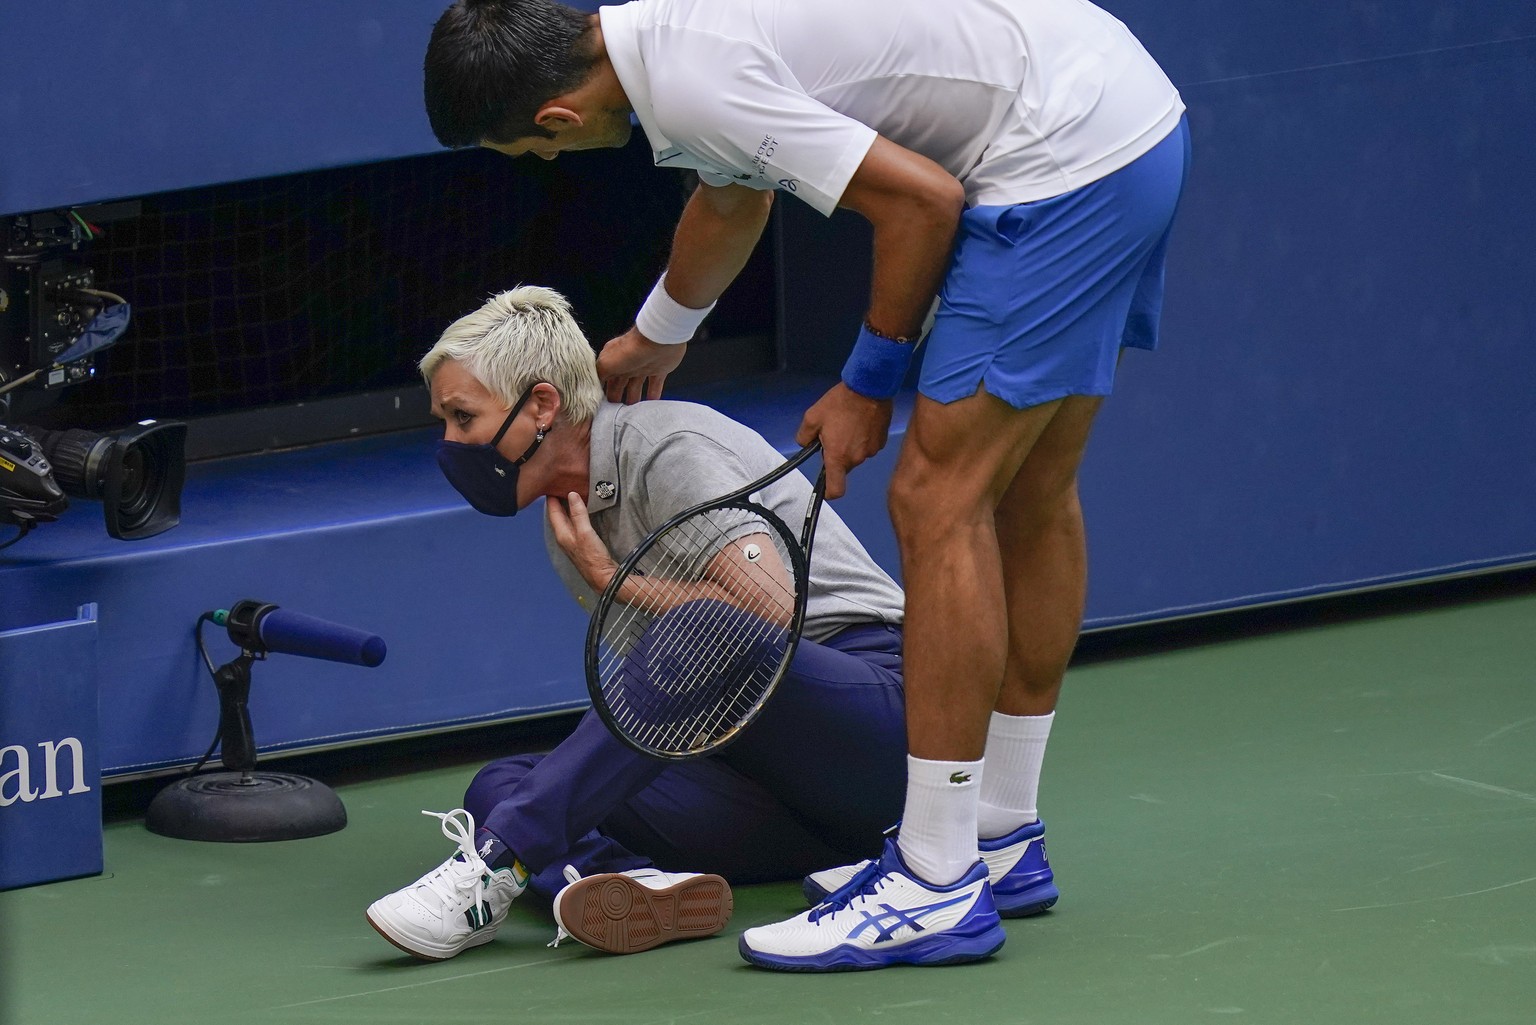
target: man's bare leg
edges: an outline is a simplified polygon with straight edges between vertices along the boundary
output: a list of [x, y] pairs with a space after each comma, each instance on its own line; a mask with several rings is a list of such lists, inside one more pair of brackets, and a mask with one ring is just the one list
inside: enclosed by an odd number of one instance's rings
[[[1086, 546], [1076, 478], [1093, 420], [1103, 400], [1097, 397], [1070, 397], [1062, 402], [1007, 490], [995, 516], [1009, 620], [1008, 651], [1002, 686], [988, 729], [985, 772], [979, 794], [977, 831], [982, 839], [1015, 842], [1040, 834], [1018, 832], [1038, 820], [1038, 790], [1046, 747], [1064, 674], [1079, 635], [1086, 593]], [[1048, 884], [1044, 862], [1032, 869], [1042, 876], [1033, 888]]]
[[1064, 399], [1007, 490], [995, 514], [1009, 620], [1007, 661], [996, 710], [1012, 716], [1041, 716], [1054, 711], [1065, 671], [1079, 635], [1085, 604], [1087, 563], [1084, 527], [1076, 479], [1093, 420], [1103, 401], [1100, 397], [1074, 396]]
[[980, 390], [975, 396], [946, 405], [918, 396], [891, 485], [890, 509], [900, 552], [907, 600], [904, 633], [909, 753], [921, 758], [975, 760], [983, 755], [987, 717], [996, 705], [1009, 653], [1009, 621], [996, 518], [1000, 502], [1061, 402], [1020, 410]]
[[899, 846], [910, 867], [931, 883], [944, 885], [962, 876], [976, 860], [976, 816], [982, 759], [990, 717], [1001, 689], [1009, 649], [1006, 593], [995, 516], [1003, 496], [1057, 411], [1060, 401], [1020, 411], [980, 389], [975, 396], [945, 405], [919, 395], [891, 484], [890, 505], [900, 551], [907, 597], [904, 650], [909, 750], [907, 797]]

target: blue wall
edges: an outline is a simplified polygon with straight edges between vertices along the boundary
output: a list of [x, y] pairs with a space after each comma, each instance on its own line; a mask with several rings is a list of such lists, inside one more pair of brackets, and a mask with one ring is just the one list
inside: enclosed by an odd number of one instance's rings
[[[9, 0], [0, 6], [0, 213], [24, 211], [436, 151], [420, 100], [420, 70], [426, 39], [446, 0], [264, 0], [260, 3], [195, 3], [188, 0]], [[1353, 65], [1356, 75], [1388, 83], [1401, 99], [1415, 92], [1424, 106], [1379, 110], [1352, 125], [1369, 151], [1371, 122], [1402, 115], [1432, 131], [1442, 99], [1469, 86], [1481, 100], [1476, 67], [1493, 61], [1531, 59], [1528, 45], [1536, 34], [1536, 6], [1524, 0], [1490, 0], [1455, 5], [1437, 0], [1234, 2], [1228, 0], [1113, 0], [1104, 4], [1129, 23], [1188, 96], [1198, 99], [1270, 88], [1302, 101], [1285, 106], [1287, 119], [1305, 119], [1336, 82], [1330, 73]], [[1476, 110], [1485, 127], [1529, 125], [1497, 101]], [[1223, 126], [1244, 133], [1261, 133], [1262, 124], [1247, 120]], [[576, 0], [577, 8], [596, 9], [594, 0]]]
[[270, 0], [204, 3], [199, 0], [4, 0], [0, 13], [0, 215], [439, 151], [421, 101], [421, 66], [430, 30], [448, 0]]
[[1084, 495], [1096, 528], [1093, 617], [1104, 623], [1536, 560], [1536, 388], [1536, 177], [1536, 4], [1416, 2], [1323, 4], [1118, 3], [1119, 9], [1169, 68], [1190, 106], [1197, 158], [1171, 256], [1165, 349], [1154, 358], [1127, 355], [1121, 387], [1097, 430]]
[[0, 212], [26, 211], [412, 154], [437, 149], [421, 104], [420, 66], [431, 25], [443, 4], [436, 0], [337, 3], [294, 0], [210, 4], [176, 0], [13, 0], [0, 6], [0, 117]]
[[[1536, 288], [1536, 3], [1453, 5], [1427, 2], [1246, 4], [1111, 2], [1169, 71], [1189, 106], [1195, 163], [1172, 243], [1161, 352], [1127, 354], [1090, 446], [1081, 484], [1090, 533], [1089, 626], [1113, 625], [1536, 561]], [[867, 279], [867, 230], [849, 214], [826, 221], [798, 209], [783, 210], [785, 305], [792, 359], [801, 370], [834, 371], [858, 325]]]
[[97, 700], [98, 657], [96, 607], [90, 603], [55, 622], [36, 622], [23, 629], [0, 626], [0, 760], [0, 890], [102, 872], [103, 858]]

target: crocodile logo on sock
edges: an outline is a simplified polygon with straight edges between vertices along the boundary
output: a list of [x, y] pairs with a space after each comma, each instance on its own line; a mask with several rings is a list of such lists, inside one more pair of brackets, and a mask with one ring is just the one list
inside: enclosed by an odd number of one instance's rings
[[956, 785], [960, 785], [970, 782], [972, 778], [971, 774], [967, 772], [956, 771], [952, 773], [949, 778], [949, 782]]

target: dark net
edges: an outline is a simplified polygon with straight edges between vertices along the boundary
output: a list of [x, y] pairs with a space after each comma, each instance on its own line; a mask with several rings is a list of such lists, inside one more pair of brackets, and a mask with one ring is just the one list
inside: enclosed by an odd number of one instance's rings
[[[188, 190], [142, 198], [143, 216], [104, 224], [105, 235], [79, 254], [96, 272], [97, 285], [123, 295], [133, 306], [133, 324], [117, 347], [99, 357], [97, 379], [62, 391], [54, 405], [27, 418], [39, 425], [108, 428], [147, 417], [187, 418], [418, 384], [414, 363], [452, 320], [477, 308], [490, 294], [525, 283], [547, 285], [565, 293], [595, 346], [626, 328], [666, 260], [672, 228], [697, 178], [654, 168], [640, 135], [624, 150], [581, 153], [549, 163], [528, 158], [518, 161], [477, 149]], [[764, 247], [710, 323], [713, 333], [767, 333], [772, 329], [770, 259]]]

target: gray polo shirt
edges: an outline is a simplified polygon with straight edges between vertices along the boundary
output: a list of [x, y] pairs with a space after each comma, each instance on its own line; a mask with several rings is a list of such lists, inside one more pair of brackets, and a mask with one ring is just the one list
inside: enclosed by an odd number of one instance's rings
[[[617, 562], [622, 560], [656, 527], [684, 509], [724, 495], [780, 466], [785, 457], [753, 430], [708, 407], [688, 402], [653, 400], [630, 405], [603, 403], [591, 424], [589, 493], [586, 497], [594, 528]], [[904, 598], [901, 589], [872, 559], [829, 503], [822, 509], [813, 550], [804, 637], [818, 642], [851, 625], [872, 623], [901, 624]], [[811, 482], [797, 471], [774, 483], [756, 498], [799, 534], [811, 495]], [[570, 592], [589, 611], [597, 598], [555, 541], [546, 521], [545, 540], [553, 565]]]

